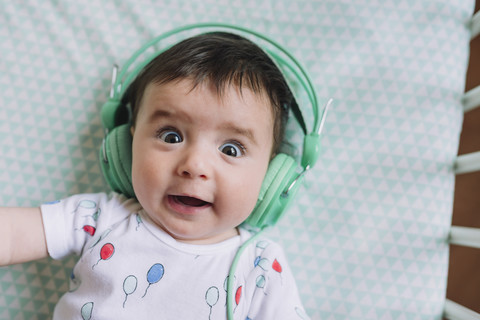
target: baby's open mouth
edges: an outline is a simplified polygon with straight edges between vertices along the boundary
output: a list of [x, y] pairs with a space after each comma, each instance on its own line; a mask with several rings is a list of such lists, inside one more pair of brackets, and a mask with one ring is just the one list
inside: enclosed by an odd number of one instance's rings
[[170, 196], [174, 201], [183, 205], [187, 206], [196, 207], [200, 207], [210, 205], [210, 203], [197, 198], [186, 196]]

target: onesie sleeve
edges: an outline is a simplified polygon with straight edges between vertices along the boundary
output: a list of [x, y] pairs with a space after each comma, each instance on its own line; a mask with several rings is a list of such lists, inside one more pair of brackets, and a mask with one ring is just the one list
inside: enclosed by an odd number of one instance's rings
[[96, 194], [81, 194], [72, 196], [64, 199], [46, 203], [40, 206], [41, 210], [49, 255], [54, 259], [60, 259], [72, 254], [80, 255], [86, 242], [90, 240], [94, 235], [115, 222], [126, 218], [131, 211], [138, 208], [134, 205], [135, 201], [114, 193], [110, 195], [103, 193]]
[[249, 314], [249, 318], [254, 319], [282, 319], [289, 320], [296, 319], [303, 320], [310, 319], [305, 311], [301, 301], [293, 274], [283, 250], [279, 245], [273, 242], [263, 241], [257, 243], [257, 256], [254, 263], [256, 269], [262, 273], [254, 272], [255, 278], [250, 277], [250, 282], [255, 281], [252, 285], [255, 289]]

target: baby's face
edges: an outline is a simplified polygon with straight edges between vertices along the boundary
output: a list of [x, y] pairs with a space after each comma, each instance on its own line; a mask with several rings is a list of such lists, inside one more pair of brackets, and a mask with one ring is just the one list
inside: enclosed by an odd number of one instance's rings
[[133, 132], [133, 157], [132, 180], [137, 199], [151, 219], [161, 228], [179, 241], [202, 244], [219, 242], [237, 234], [236, 227], [247, 218], [255, 206], [261, 185], [269, 163], [273, 141], [273, 120], [271, 108], [266, 98], [260, 97], [244, 87], [241, 93], [235, 87], [227, 86], [221, 99], [214, 89], [202, 83], [192, 90], [192, 82], [186, 79], [161, 85], [151, 84], [146, 87]]

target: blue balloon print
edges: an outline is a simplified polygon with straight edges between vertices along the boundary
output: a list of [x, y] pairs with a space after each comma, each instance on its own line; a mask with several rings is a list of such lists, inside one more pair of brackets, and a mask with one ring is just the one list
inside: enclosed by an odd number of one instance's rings
[[148, 290], [151, 285], [156, 283], [161, 280], [164, 274], [164, 267], [161, 263], [156, 263], [151, 267], [147, 273], [147, 280], [149, 284], [145, 291], [144, 296], [143, 294], [142, 298], [146, 295]]
[[73, 292], [77, 290], [80, 286], [81, 284], [81, 280], [76, 277], [73, 272], [72, 272], [70, 276], [69, 288], [69, 292]]
[[60, 200], [55, 200], [53, 201], [45, 202], [44, 205], [51, 205], [55, 204], [60, 203]]
[[259, 256], [255, 259], [254, 263], [254, 267], [258, 267], [257, 266], [261, 268], [265, 271], [268, 271], [269, 267], [269, 262], [267, 258], [262, 258]]

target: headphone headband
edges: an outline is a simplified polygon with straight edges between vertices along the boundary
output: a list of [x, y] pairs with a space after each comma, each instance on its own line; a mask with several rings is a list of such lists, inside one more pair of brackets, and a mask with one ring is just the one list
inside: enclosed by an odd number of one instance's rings
[[[314, 87], [310, 78], [305, 70], [296, 58], [278, 43], [264, 35], [246, 28], [222, 23], [200, 23], [198, 24], [192, 24], [176, 28], [162, 34], [154, 38], [146, 43], [140, 48], [127, 60], [118, 74], [114, 69], [110, 99], [118, 101], [120, 100], [128, 87], [141, 70], [159, 54], [159, 51], [155, 52], [136, 66], [134, 64], [140, 56], [162, 41], [173, 36], [197, 29], [225, 29], [231, 31], [235, 31], [258, 38], [262, 40], [277, 51], [262, 47], [283, 72], [287, 70], [294, 75], [305, 91], [307, 95], [313, 111], [314, 122], [313, 123], [312, 132], [319, 132], [320, 125], [318, 101]], [[110, 130], [110, 119], [102, 119], [106, 127]], [[307, 128], [303, 128], [305, 135]], [[162, 52], [168, 48], [162, 49]], [[295, 94], [292, 89], [292, 94]]]

